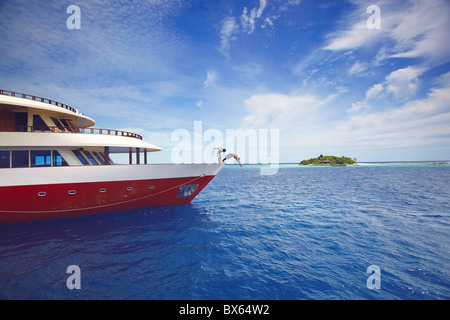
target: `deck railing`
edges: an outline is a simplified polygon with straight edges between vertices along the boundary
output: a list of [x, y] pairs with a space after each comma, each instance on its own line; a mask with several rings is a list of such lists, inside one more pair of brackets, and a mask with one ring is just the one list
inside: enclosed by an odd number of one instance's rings
[[27, 99], [46, 103], [66, 109], [75, 113], [79, 112], [74, 108], [59, 102], [45, 98], [40, 97], [32, 95], [21, 93], [5, 90], [0, 90], [0, 94]]
[[99, 134], [120, 136], [136, 138], [142, 140], [144, 139], [141, 135], [135, 133], [119, 130], [110, 129], [90, 128], [76, 128], [72, 131], [54, 126], [4, 126], [0, 126], [0, 132], [36, 132], [59, 133], [71, 133], [94, 134]]

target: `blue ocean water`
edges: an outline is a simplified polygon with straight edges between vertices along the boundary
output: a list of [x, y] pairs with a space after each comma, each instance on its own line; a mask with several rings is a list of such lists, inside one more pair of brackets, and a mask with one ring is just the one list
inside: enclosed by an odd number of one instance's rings
[[[191, 204], [153, 208], [71, 219], [34, 222], [0, 226], [0, 299], [203, 299], [271, 299], [450, 299], [450, 165], [387, 164], [340, 167], [299, 167], [295, 165], [282, 165], [276, 175], [260, 175], [260, 166], [226, 166]], [[66, 269], [75, 264], [80, 268], [81, 289], [68, 289], [66, 282], [71, 275]], [[370, 266], [377, 266], [380, 270], [377, 288], [369, 288], [368, 279], [375, 275], [366, 271]]]

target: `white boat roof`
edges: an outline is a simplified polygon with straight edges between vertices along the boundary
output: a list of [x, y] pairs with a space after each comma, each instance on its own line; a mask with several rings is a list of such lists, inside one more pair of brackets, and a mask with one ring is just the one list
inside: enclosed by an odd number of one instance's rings
[[129, 152], [130, 148], [135, 152], [137, 148], [151, 152], [163, 150], [160, 147], [143, 141], [140, 135], [128, 132], [116, 130], [89, 128], [95, 124], [95, 121], [89, 117], [84, 115], [74, 108], [55, 101], [35, 96], [3, 90], [0, 90], [0, 110], [16, 112], [23, 112], [27, 109], [37, 109], [42, 112], [49, 113], [53, 113], [61, 118], [69, 119], [73, 122], [80, 132], [40, 132], [36, 131], [32, 132], [1, 132], [0, 148], [7, 148], [16, 147], [20, 148], [51, 147], [103, 147], [108, 146], [113, 153]]
[[[76, 109], [56, 101], [30, 95], [0, 90], [0, 110], [5, 109], [9, 111], [15, 111], [19, 112], [25, 108], [36, 109], [43, 111], [57, 114], [73, 121], [76, 126], [82, 128], [90, 127], [95, 125], [95, 121], [91, 118], [82, 114]], [[9, 95], [14, 94], [15, 96]], [[3, 92], [8, 92], [8, 94]]]
[[47, 148], [66, 147], [73, 147], [77, 148], [84, 147], [101, 147], [108, 146], [111, 148], [111, 152], [116, 153], [129, 152], [129, 148], [134, 148], [133, 153], [137, 147], [143, 152], [145, 148], [149, 152], [161, 151], [161, 148], [135, 137], [110, 135], [106, 134], [72, 133], [33, 132], [1, 132], [2, 138], [0, 141], [0, 148], [9, 148], [13, 147], [18, 148], [28, 148], [43, 147]]

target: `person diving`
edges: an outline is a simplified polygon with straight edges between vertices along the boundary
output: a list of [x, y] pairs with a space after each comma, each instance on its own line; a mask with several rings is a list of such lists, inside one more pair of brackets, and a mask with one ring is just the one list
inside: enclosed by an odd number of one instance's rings
[[240, 161], [240, 158], [234, 153], [230, 153], [221, 161], [224, 162], [228, 159], [232, 157], [236, 160], [238, 164], [242, 167], [242, 165]]

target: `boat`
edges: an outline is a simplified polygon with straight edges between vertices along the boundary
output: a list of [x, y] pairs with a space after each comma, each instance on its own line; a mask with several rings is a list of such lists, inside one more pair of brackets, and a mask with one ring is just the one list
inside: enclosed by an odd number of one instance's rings
[[[162, 151], [160, 147], [144, 141], [142, 135], [120, 130], [94, 128], [95, 121], [72, 107], [56, 101], [32, 95], [4, 90], [0, 90], [0, 223], [26, 222], [46, 219], [67, 218], [164, 205], [182, 204], [191, 202], [201, 191], [219, 172], [223, 167], [224, 163], [206, 164], [150, 164], [151, 153]], [[128, 154], [127, 164], [115, 164], [110, 157], [117, 153]]]

